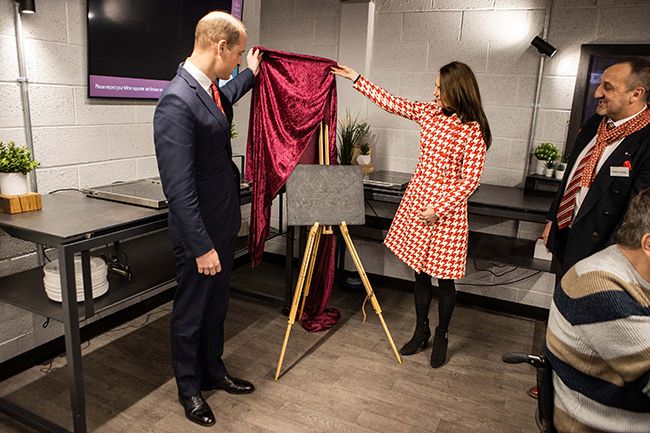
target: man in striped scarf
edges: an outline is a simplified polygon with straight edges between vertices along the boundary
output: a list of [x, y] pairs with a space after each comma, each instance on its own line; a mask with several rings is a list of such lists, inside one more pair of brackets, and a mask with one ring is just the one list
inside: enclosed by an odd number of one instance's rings
[[617, 243], [579, 262], [567, 271], [555, 291], [547, 332], [545, 353], [553, 369], [553, 383], [555, 396], [554, 423], [559, 432], [584, 433], [613, 432], [650, 433], [650, 189], [645, 189], [632, 200], [616, 237]]
[[593, 95], [598, 101], [596, 112], [582, 127], [568, 160], [567, 169], [556, 198], [547, 215], [548, 222], [542, 235], [547, 247], [554, 255], [555, 269], [559, 279], [572, 266], [580, 260], [614, 243], [614, 236], [629, 202], [639, 191], [650, 186], [650, 111], [647, 107], [650, 90], [650, 61], [640, 58], [631, 58], [612, 65], [603, 72], [600, 83]]
[[[553, 253], [553, 266], [557, 283], [567, 270], [580, 260], [603, 249], [615, 242], [615, 234], [630, 200], [640, 191], [650, 186], [650, 110], [648, 106], [650, 90], [650, 63], [648, 59], [638, 57], [622, 60], [605, 69], [593, 96], [598, 102], [595, 114], [582, 126], [568, 160], [567, 169], [555, 199], [547, 214], [547, 223], [541, 235], [548, 250]], [[538, 389], [535, 385], [527, 393], [537, 399]]]

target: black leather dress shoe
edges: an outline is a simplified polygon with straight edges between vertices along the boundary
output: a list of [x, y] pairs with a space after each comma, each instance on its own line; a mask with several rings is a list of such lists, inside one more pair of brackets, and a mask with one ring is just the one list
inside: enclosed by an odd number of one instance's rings
[[213, 390], [223, 390], [231, 394], [248, 394], [254, 392], [255, 386], [251, 383], [245, 380], [236, 378], [229, 375], [227, 375], [216, 381], [207, 383], [202, 385], [201, 389], [206, 391]]
[[191, 421], [203, 426], [211, 426], [215, 424], [215, 417], [210, 407], [205, 400], [200, 394], [188, 397], [184, 397], [179, 394], [179, 401], [184, 409], [186, 417]]

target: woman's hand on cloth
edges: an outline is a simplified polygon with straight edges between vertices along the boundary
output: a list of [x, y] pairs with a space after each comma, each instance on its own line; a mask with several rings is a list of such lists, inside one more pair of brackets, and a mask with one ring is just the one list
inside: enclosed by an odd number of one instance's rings
[[262, 55], [259, 49], [255, 49], [251, 48], [247, 55], [247, 64], [248, 68], [252, 71], [255, 77], [259, 72], [259, 66], [262, 60]]
[[436, 222], [439, 218], [435, 213], [433, 207], [430, 205], [420, 208], [419, 213], [419, 218], [424, 222], [428, 224], [432, 224]]
[[355, 80], [359, 75], [355, 70], [351, 68], [344, 65], [339, 65], [331, 67], [331, 72], [336, 75], [346, 78], [350, 80]]

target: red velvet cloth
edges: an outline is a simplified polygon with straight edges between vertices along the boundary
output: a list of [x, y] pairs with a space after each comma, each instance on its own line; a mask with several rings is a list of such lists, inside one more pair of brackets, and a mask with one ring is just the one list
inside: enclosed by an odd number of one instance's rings
[[[254, 267], [262, 260], [265, 241], [269, 234], [272, 201], [277, 195], [298, 163], [318, 163], [317, 156], [313, 147], [321, 120], [329, 126], [330, 163], [336, 164], [336, 116], [337, 100], [335, 79], [329, 68], [337, 64], [333, 60], [311, 56], [270, 50], [257, 46], [264, 55], [252, 96], [247, 152], [246, 178], [252, 181], [253, 191], [249, 243], [249, 250]], [[338, 311], [326, 308], [334, 281], [335, 264], [333, 235], [322, 236], [308, 300], [302, 322], [303, 327], [311, 332], [331, 328], [341, 316]]]

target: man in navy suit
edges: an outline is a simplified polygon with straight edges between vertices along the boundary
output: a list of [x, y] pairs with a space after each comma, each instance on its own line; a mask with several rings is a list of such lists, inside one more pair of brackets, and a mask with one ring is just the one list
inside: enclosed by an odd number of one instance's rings
[[211, 12], [197, 23], [193, 53], [178, 69], [177, 74], [164, 90], [159, 100], [154, 117], [154, 137], [157, 160], [163, 187], [169, 205], [169, 233], [174, 247], [178, 288], [174, 300], [171, 322], [172, 361], [181, 403], [189, 420], [208, 427], [216, 422], [214, 415], [200, 391], [222, 389], [230, 393], [240, 394], [254, 392], [252, 383], [230, 376], [222, 360], [224, 337], [223, 326], [227, 311], [229, 295], [229, 279], [234, 259], [234, 240], [241, 224], [239, 195], [240, 175], [232, 159], [230, 136], [233, 104], [252, 88], [261, 58], [259, 51], [250, 51], [247, 56], [248, 67], [220, 89], [214, 83], [220, 79], [229, 79], [245, 50], [248, 40], [244, 26], [239, 20], [224, 12]]
[[[615, 235], [631, 199], [644, 189], [650, 186], [650, 126], [647, 122], [648, 112], [648, 93], [650, 89], [650, 61], [637, 58], [624, 60], [609, 67], [603, 73], [600, 84], [593, 93], [598, 102], [596, 114], [583, 125], [568, 160], [567, 170], [555, 200], [547, 215], [547, 223], [542, 236], [548, 249], [553, 253], [558, 279], [577, 262], [615, 243]], [[588, 159], [589, 152], [598, 145], [598, 135], [602, 134], [614, 134], [605, 142], [599, 158], [595, 159], [591, 181], [574, 182], [577, 193], [572, 208], [568, 202], [573, 180], [583, 160]], [[563, 203], [569, 211], [562, 215]], [[601, 123], [608, 123], [607, 128], [600, 127]]]

